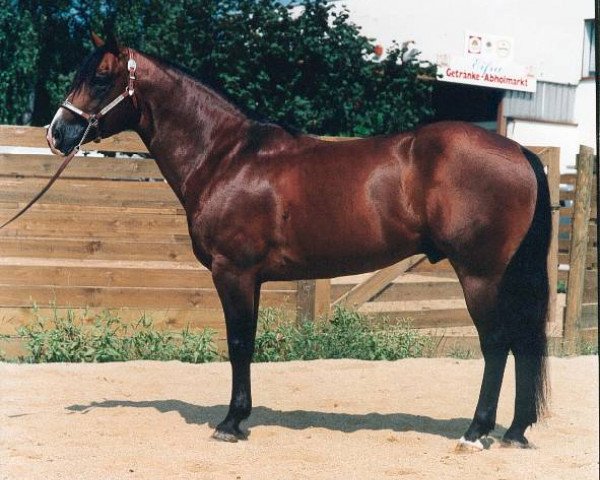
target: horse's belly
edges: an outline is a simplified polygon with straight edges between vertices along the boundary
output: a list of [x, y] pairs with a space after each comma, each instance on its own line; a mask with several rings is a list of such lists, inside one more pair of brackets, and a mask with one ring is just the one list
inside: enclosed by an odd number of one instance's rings
[[295, 228], [290, 227], [283, 237], [284, 241], [270, 253], [268, 265], [268, 276], [272, 279], [287, 279], [326, 278], [367, 272], [383, 268], [418, 252], [420, 241], [419, 236], [400, 227], [394, 228], [383, 228], [382, 221], [376, 214], [363, 218], [356, 214], [349, 218], [339, 215], [334, 218], [314, 218], [309, 222], [299, 222]]
[[417, 252], [405, 253], [396, 252], [371, 256], [335, 257], [317, 257], [305, 258], [299, 261], [288, 258], [270, 265], [263, 273], [262, 277], [263, 281], [278, 280], [294, 280], [324, 278], [330, 278], [369, 272], [384, 268], [412, 255]]

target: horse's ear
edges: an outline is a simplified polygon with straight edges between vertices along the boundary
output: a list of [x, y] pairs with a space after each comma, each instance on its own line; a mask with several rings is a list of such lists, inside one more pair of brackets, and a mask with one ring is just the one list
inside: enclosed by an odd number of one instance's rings
[[96, 48], [100, 48], [104, 46], [105, 45], [105, 41], [98, 36], [95, 32], [91, 31], [90, 35], [92, 43], [93, 43]]
[[112, 31], [112, 30], [107, 33], [106, 37], [106, 41], [105, 43], [107, 51], [108, 51], [116, 55], [118, 55], [120, 50], [119, 49], [119, 45], [115, 35]]

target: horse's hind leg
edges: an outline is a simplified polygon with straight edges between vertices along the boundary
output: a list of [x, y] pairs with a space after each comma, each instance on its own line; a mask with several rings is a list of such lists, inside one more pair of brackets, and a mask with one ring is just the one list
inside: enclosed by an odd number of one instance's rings
[[504, 283], [502, 295], [510, 301], [504, 302], [511, 310], [506, 312], [509, 322], [509, 328], [511, 340], [511, 347], [515, 360], [516, 387], [515, 410], [513, 422], [503, 437], [504, 444], [513, 446], [528, 447], [528, 442], [524, 435], [526, 429], [537, 421], [539, 415], [544, 413], [546, 406], [547, 389], [546, 380], [546, 319], [549, 289], [545, 258], [540, 254], [537, 268], [533, 268], [525, 262], [516, 262], [514, 269], [510, 267]]
[[[546, 347], [545, 324], [548, 294], [548, 285], [544, 254], [533, 255], [521, 249], [511, 261], [502, 277], [477, 277], [459, 273], [469, 311], [478, 330], [482, 352], [485, 360], [485, 367], [479, 400], [472, 423], [462, 439], [464, 444], [481, 448], [479, 438], [486, 435], [494, 428], [499, 394], [508, 351], [512, 351], [515, 357], [516, 385], [515, 413], [513, 422], [502, 439], [507, 444], [526, 448], [528, 442], [524, 435], [525, 430], [538, 420], [538, 414], [544, 410], [546, 398]], [[537, 269], [531, 266], [531, 259], [537, 260]]]
[[509, 349], [509, 342], [499, 314], [498, 301], [498, 294], [499, 280], [498, 276], [485, 277], [465, 275], [460, 275], [467, 305], [478, 331], [481, 348], [485, 363], [484, 373], [481, 386], [479, 398], [473, 419], [468, 429], [461, 439], [459, 445], [460, 449], [484, 449], [480, 439], [486, 436], [495, 428], [498, 400]]

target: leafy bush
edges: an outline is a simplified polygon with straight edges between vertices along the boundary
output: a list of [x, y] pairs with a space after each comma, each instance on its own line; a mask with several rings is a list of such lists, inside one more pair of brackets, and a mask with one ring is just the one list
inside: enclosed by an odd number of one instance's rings
[[92, 327], [86, 327], [81, 320], [77, 319], [73, 311], [68, 311], [65, 317], [60, 317], [55, 313], [53, 320], [39, 318], [34, 323], [20, 328], [18, 332], [25, 340], [25, 345], [28, 355], [24, 360], [32, 363], [49, 362], [101, 362], [135, 360], [178, 360], [191, 363], [200, 363], [214, 361], [220, 358], [213, 340], [214, 332], [206, 329], [197, 333], [186, 328], [180, 335], [170, 332], [162, 332], [154, 329], [151, 319], [144, 316], [135, 324], [129, 326], [108, 311], [96, 318]]
[[287, 320], [281, 312], [271, 309], [261, 310], [254, 357], [255, 362], [266, 362], [296, 360], [331, 359], [349, 358], [368, 360], [395, 360], [410, 357], [422, 356], [429, 343], [429, 339], [421, 335], [406, 323], [395, 325], [384, 323], [376, 326], [359, 313], [337, 307], [329, 321], [315, 322], [304, 322], [297, 325]]

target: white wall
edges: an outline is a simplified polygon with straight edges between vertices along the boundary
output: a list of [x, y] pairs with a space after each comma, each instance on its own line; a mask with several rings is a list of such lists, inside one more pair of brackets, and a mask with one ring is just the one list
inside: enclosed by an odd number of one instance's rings
[[578, 143], [589, 146], [597, 149], [597, 138], [596, 127], [598, 120], [598, 112], [596, 112], [596, 85], [594, 79], [587, 79], [580, 82], [577, 88], [575, 107], [574, 116], [575, 114], [575, 121], [579, 123], [578, 133]]
[[438, 54], [462, 54], [464, 50], [464, 35], [466, 31], [513, 37], [515, 41], [514, 48], [514, 61], [524, 66], [533, 66], [538, 80], [577, 84], [581, 77], [581, 59], [584, 25], [583, 19], [594, 18], [594, 2], [590, 0], [491, 0], [423, 0], [412, 2], [397, 0], [342, 0], [338, 3], [349, 8], [352, 20], [362, 27], [362, 33], [388, 46], [394, 39], [400, 42], [414, 40], [422, 53], [421, 58], [435, 62]]
[[575, 156], [578, 152], [578, 130], [576, 125], [564, 125], [518, 120], [510, 120], [507, 125], [507, 137], [514, 139], [524, 146], [551, 146], [560, 148], [560, 169], [562, 173], [575, 168]]

